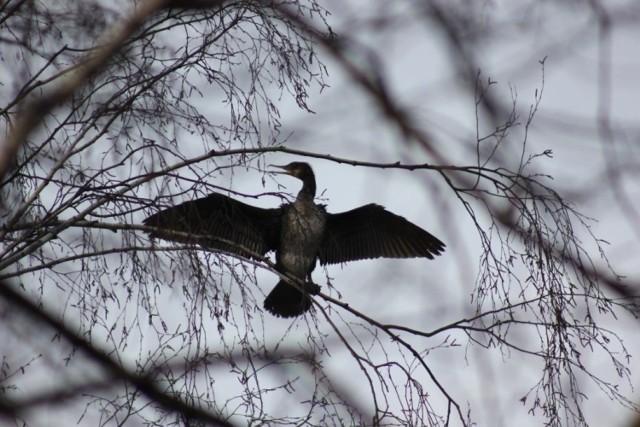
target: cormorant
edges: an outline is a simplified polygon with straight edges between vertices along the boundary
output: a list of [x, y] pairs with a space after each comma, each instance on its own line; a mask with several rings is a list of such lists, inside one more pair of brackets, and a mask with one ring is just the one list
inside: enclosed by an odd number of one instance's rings
[[[284, 166], [274, 166], [283, 169], [282, 173], [301, 179], [303, 185], [294, 202], [270, 209], [255, 207], [216, 193], [163, 210], [145, 219], [144, 225], [156, 227], [151, 236], [175, 241], [197, 243], [209, 249], [216, 249], [251, 257], [250, 252], [264, 255], [269, 251], [276, 251], [276, 269], [282, 273], [288, 273], [306, 283], [303, 292], [281, 279], [264, 301], [265, 309], [276, 316], [291, 317], [301, 315], [311, 307], [310, 295], [318, 292], [320, 288], [310, 280], [318, 259], [322, 265], [382, 257], [393, 258], [425, 257], [430, 259], [444, 251], [445, 244], [431, 234], [400, 216], [394, 214], [375, 204], [369, 204], [346, 212], [335, 214], [327, 213], [324, 205], [314, 203], [316, 185], [313, 170], [307, 163], [294, 162]], [[191, 239], [185, 236], [176, 236], [175, 231], [198, 236]]]

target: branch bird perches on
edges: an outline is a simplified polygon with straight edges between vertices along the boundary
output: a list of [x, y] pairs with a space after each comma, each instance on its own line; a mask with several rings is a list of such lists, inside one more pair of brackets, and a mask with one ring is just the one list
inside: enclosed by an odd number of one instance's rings
[[[276, 269], [281, 273], [291, 275], [303, 281], [308, 280], [302, 290], [281, 279], [264, 301], [265, 309], [276, 316], [293, 317], [305, 313], [311, 306], [310, 295], [318, 292], [320, 287], [312, 282], [311, 275], [318, 259], [322, 265], [372, 258], [409, 258], [420, 257], [432, 259], [444, 251], [445, 245], [433, 235], [405, 219], [386, 210], [381, 205], [369, 204], [343, 213], [333, 214], [326, 212], [325, 206], [314, 202], [316, 186], [313, 170], [307, 163], [294, 162], [284, 166], [274, 166], [285, 170], [280, 172], [300, 179], [303, 185], [294, 202], [282, 205], [278, 208], [266, 209], [252, 206], [217, 193], [165, 209], [145, 219], [144, 224], [157, 228], [150, 235], [168, 240], [201, 244], [208, 249], [221, 250], [252, 258], [252, 253], [263, 255], [272, 250], [276, 255]], [[185, 234], [197, 236], [190, 240]], [[183, 233], [180, 237], [175, 232]]]

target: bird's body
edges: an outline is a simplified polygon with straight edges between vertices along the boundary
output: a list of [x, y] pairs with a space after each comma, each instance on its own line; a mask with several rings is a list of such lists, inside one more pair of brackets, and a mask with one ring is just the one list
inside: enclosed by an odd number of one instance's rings
[[284, 214], [282, 218], [281, 244], [277, 259], [277, 263], [287, 272], [303, 280], [314, 268], [326, 226], [326, 211], [321, 207], [312, 203], [302, 203], [298, 202], [284, 208]]
[[326, 211], [324, 207], [314, 202], [315, 185], [314, 188], [305, 188], [305, 192], [301, 191], [294, 203], [282, 206], [283, 213], [281, 218], [280, 249], [277, 253], [277, 265], [287, 272], [301, 279], [309, 275], [314, 268], [326, 227]]
[[295, 162], [281, 167], [288, 174], [302, 180], [303, 186], [294, 202], [274, 209], [257, 208], [219, 194], [212, 194], [206, 197], [168, 208], [149, 217], [144, 221], [145, 225], [156, 227], [150, 236], [183, 242], [196, 242], [208, 248], [227, 251], [248, 257], [265, 254], [269, 251], [276, 251], [276, 269], [283, 274], [289, 274], [304, 283], [301, 289], [284, 280], [280, 281], [265, 299], [265, 308], [274, 315], [284, 317], [294, 317], [307, 311], [311, 305], [311, 294], [316, 293], [320, 288], [311, 281], [311, 274], [318, 260], [323, 264], [341, 263], [354, 260], [379, 257], [400, 258], [420, 257], [431, 258], [444, 250], [444, 244], [434, 236], [403, 218], [387, 211], [379, 205], [371, 204], [338, 214], [327, 213], [324, 206], [314, 203], [316, 187], [314, 173], [307, 163]]

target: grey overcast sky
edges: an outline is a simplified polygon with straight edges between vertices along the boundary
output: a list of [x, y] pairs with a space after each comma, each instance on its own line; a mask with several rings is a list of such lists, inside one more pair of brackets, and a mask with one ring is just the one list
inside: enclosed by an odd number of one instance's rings
[[[533, 159], [529, 170], [553, 176], [546, 182], [575, 205], [590, 227], [576, 229], [597, 266], [606, 267], [588, 231], [599, 238], [613, 269], [631, 283], [640, 284], [640, 192], [637, 181], [640, 147], [640, 119], [637, 105], [640, 98], [640, 5], [635, 1], [512, 2], [504, 0], [436, 2], [456, 10], [464, 25], [456, 29], [465, 40], [467, 64], [462, 63], [444, 28], [423, 11], [432, 2], [373, 0], [326, 0], [327, 20], [336, 34], [349, 42], [349, 59], [373, 75], [420, 129], [428, 133], [432, 151], [402, 137], [376, 104], [322, 46], [317, 50], [327, 69], [326, 88], [312, 84], [308, 104], [313, 114], [300, 110], [290, 95], [275, 86], [265, 89], [279, 99], [281, 128], [276, 142], [291, 148], [358, 161], [471, 165], [476, 164], [476, 154], [486, 157], [495, 148], [490, 140], [477, 147], [476, 138], [493, 131], [497, 121], [506, 119], [514, 102], [519, 119], [497, 150], [490, 166], [517, 168], [523, 152], [525, 157], [551, 150], [549, 155]], [[436, 171], [368, 168], [282, 153], [269, 153], [242, 166], [212, 172], [210, 164], [200, 166], [208, 184], [248, 194], [272, 193], [246, 202], [265, 207], [276, 207], [281, 201], [273, 192], [297, 193], [301, 183], [292, 177], [265, 175], [265, 166], [299, 160], [311, 162], [318, 182], [318, 199], [327, 204], [329, 212], [340, 212], [369, 203], [378, 203], [433, 233], [447, 244], [446, 253], [434, 260], [368, 260], [316, 269], [312, 277], [327, 293], [380, 322], [431, 331], [461, 319], [473, 317], [477, 308], [472, 298], [478, 274], [481, 251], [480, 238], [468, 213]], [[104, 289], [131, 294], [97, 303], [105, 319], [91, 332], [94, 341], [114, 345], [122, 362], [131, 367], [159, 360], [202, 356], [205, 351], [236, 352], [252, 346], [266, 353], [316, 351], [325, 373], [369, 411], [372, 404], [365, 375], [323, 317], [280, 320], [241, 306], [245, 302], [259, 304], [278, 279], [273, 273], [230, 258], [236, 279], [216, 255], [203, 253], [211, 280], [230, 297], [231, 313], [222, 328], [206, 303], [185, 296], [191, 289], [181, 281], [180, 264], [162, 252], [148, 268], [164, 281], [142, 289], [128, 290], [132, 261], [117, 254], [97, 260], [119, 266], [122, 277], [103, 276]], [[454, 330], [428, 339], [406, 338], [418, 347], [438, 381], [479, 426], [538, 426], [545, 419], [520, 401], [539, 381], [544, 369], [541, 360], [511, 349], [469, 344], [466, 334]], [[260, 370], [260, 388], [274, 387], [258, 405], [266, 413], [302, 415], [308, 409], [298, 396], [316, 396], [314, 373], [306, 364], [292, 364], [279, 371]], [[375, 331], [339, 309], [330, 312], [341, 333], [373, 360], [402, 359], [407, 355], [395, 346], [381, 347]], [[633, 415], [582, 376], [577, 379], [589, 398], [583, 407], [591, 425], [628, 426]], [[226, 410], [242, 412], [237, 395], [244, 393], [238, 372], [219, 361], [203, 367], [202, 388], [219, 402], [231, 399]], [[220, 88], [194, 76], [192, 82], [204, 96], [194, 93], [191, 100], [211, 122], [228, 120], [229, 112]], [[58, 304], [63, 317], [76, 315], [74, 303], [93, 298], [72, 285], [45, 280], [47, 303]], [[204, 187], [184, 168], [167, 187], [150, 185], [143, 191], [175, 195], [174, 204], [191, 198]], [[619, 336], [635, 359], [640, 345], [638, 321], [621, 312], [617, 321], [607, 317], [602, 325]], [[56, 371], [55, 375], [39, 375], [58, 361], [26, 371], [21, 393], [74, 378], [73, 371]], [[620, 381], [603, 352], [585, 349], [581, 361], [608, 382]], [[481, 83], [494, 82], [489, 91], [499, 107], [496, 117], [476, 108], [475, 81], [468, 76], [477, 72]], [[82, 408], [52, 406], [32, 415], [36, 425], [48, 425], [62, 414], [75, 423]], [[418, 388], [428, 396], [436, 414], [446, 414], [447, 401], [425, 373], [415, 373], [423, 381]], [[203, 154], [203, 135], [177, 130], [178, 146], [185, 157]], [[639, 403], [640, 372], [632, 358], [630, 382], [620, 382], [620, 393]], [[527, 350], [538, 344], [537, 332], [514, 332], [512, 342]], [[4, 342], [18, 347], [31, 326], [20, 325]], [[126, 213], [126, 217], [137, 224], [157, 206]], [[103, 231], [99, 243], [123, 243], [122, 235]], [[92, 154], [109, 165], [111, 141]], [[540, 100], [523, 149], [526, 119], [536, 101]], [[239, 86], [251, 84], [249, 71], [236, 68]], [[83, 377], [95, 373], [76, 359], [71, 359]], [[478, 223], [488, 227], [490, 218], [478, 208]], [[181, 41], [182, 34], [166, 41], [167, 52]], [[48, 341], [27, 350], [47, 354]], [[239, 281], [253, 289], [248, 298], [240, 292]], [[101, 415], [91, 412], [82, 422], [94, 422]], [[597, 25], [604, 13], [609, 17], [609, 27]], [[151, 129], [142, 136], [151, 138], [163, 130]], [[80, 241], [81, 230], [65, 234]], [[150, 243], [142, 232], [136, 242]], [[190, 336], [192, 324], [204, 325]], [[397, 401], [390, 401], [391, 409], [400, 412]], [[278, 387], [288, 380], [294, 388]], [[51, 200], [60, 195], [54, 191], [47, 195]], [[230, 159], [214, 159], [221, 166]], [[411, 361], [410, 369], [421, 372]]]

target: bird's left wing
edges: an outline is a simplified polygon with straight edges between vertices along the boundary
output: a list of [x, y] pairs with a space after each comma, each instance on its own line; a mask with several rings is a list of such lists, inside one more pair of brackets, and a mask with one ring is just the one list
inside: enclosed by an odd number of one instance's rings
[[402, 217], [387, 211], [384, 207], [374, 204], [370, 204], [349, 211], [337, 214], [327, 214], [327, 219], [325, 235], [319, 253], [320, 264], [331, 264], [363, 259], [367, 259], [383, 257], [390, 258], [403, 258], [424, 257], [430, 259], [444, 251], [445, 244], [431, 234]]
[[250, 253], [241, 249], [242, 246], [252, 252], [263, 255], [270, 250], [277, 250], [280, 233], [281, 208], [267, 209], [256, 207], [243, 203], [221, 194], [213, 193], [206, 197], [186, 202], [163, 210], [145, 219], [144, 225], [156, 227], [156, 231], [150, 232], [151, 236], [173, 241], [189, 243], [197, 243], [207, 248], [227, 251], [250, 257]]

